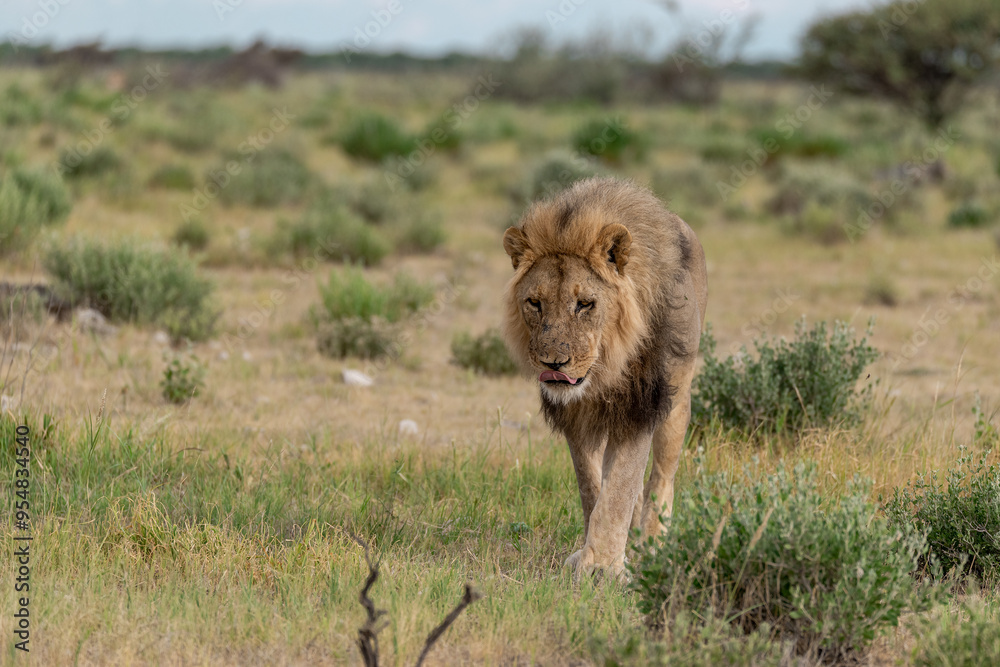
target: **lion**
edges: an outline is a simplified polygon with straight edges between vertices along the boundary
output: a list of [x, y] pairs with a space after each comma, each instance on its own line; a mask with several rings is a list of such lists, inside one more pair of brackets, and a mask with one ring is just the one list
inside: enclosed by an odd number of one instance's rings
[[[622, 576], [629, 531], [638, 527], [644, 540], [665, 530], [661, 518], [672, 514], [674, 479], [691, 412], [690, 390], [707, 304], [707, 277], [704, 250], [691, 228], [647, 190], [629, 181], [593, 177], [579, 182], [555, 197], [532, 204], [517, 225], [506, 230], [502, 242], [515, 270], [504, 294], [503, 337], [522, 370], [539, 381], [542, 411], [548, 423], [567, 439], [579, 487], [584, 523], [584, 545], [565, 560], [577, 576], [599, 570]], [[652, 471], [643, 489], [643, 476], [652, 450]]]

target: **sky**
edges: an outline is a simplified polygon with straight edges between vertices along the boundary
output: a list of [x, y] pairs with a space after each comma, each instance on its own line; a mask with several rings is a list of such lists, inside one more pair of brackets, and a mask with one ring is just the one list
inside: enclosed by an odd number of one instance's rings
[[[62, 47], [100, 39], [106, 46], [199, 47], [227, 44], [239, 48], [261, 37], [271, 43], [314, 51], [331, 51], [346, 47], [382, 52], [401, 50], [431, 56], [454, 50], [487, 54], [501, 53], [518, 29], [528, 26], [543, 29], [554, 43], [584, 38], [598, 32], [637, 39], [650, 54], [661, 53], [682, 34], [706, 37], [723, 26], [735, 29], [752, 14], [760, 20], [744, 54], [747, 59], [789, 59], [795, 55], [799, 38], [807, 26], [818, 17], [870, 5], [870, 0], [700, 0], [495, 0], [491, 2], [441, 0], [0, 0], [0, 33], [3, 39]], [[662, 3], [673, 1], [678, 9], [668, 13]]]

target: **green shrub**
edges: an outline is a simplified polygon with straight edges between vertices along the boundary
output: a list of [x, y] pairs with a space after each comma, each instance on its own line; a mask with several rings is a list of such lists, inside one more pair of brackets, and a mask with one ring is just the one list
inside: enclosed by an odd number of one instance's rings
[[506, 375], [515, 375], [518, 371], [517, 366], [511, 357], [497, 329], [491, 329], [477, 337], [473, 337], [468, 333], [463, 332], [454, 337], [450, 347], [455, 363], [464, 368], [468, 368], [480, 373], [493, 376]]
[[27, 247], [42, 228], [63, 222], [68, 217], [72, 203], [68, 192], [58, 175], [43, 170], [31, 171], [15, 167], [0, 178], [0, 256]]
[[317, 349], [323, 355], [338, 359], [349, 357], [355, 357], [363, 359], [374, 359], [386, 356], [396, 356], [398, 352], [395, 343], [398, 332], [398, 327], [380, 318], [365, 319], [356, 317], [349, 317], [321, 323], [318, 328], [317, 341]]
[[320, 286], [322, 308], [318, 319], [332, 321], [350, 318], [357, 318], [368, 321], [379, 318], [391, 323], [398, 322], [431, 303], [434, 297], [434, 290], [430, 285], [419, 283], [404, 273], [397, 274], [392, 284], [383, 286], [370, 283], [358, 269], [348, 269], [341, 273], [331, 272], [328, 284]]
[[210, 238], [210, 233], [206, 224], [199, 218], [195, 217], [191, 217], [180, 225], [175, 231], [171, 240], [176, 245], [186, 247], [193, 251], [200, 251], [205, 249], [208, 245]]
[[858, 392], [855, 387], [865, 368], [878, 357], [878, 352], [867, 343], [872, 327], [860, 341], [854, 340], [853, 331], [846, 323], [836, 322], [828, 335], [826, 323], [821, 321], [807, 331], [804, 318], [796, 326], [795, 340], [760, 338], [754, 340], [757, 358], [751, 358], [744, 346], [738, 354], [722, 360], [716, 357], [716, 343], [709, 325], [700, 342], [705, 364], [695, 381], [692, 399], [692, 412], [695, 422], [706, 423], [715, 418], [725, 425], [752, 434], [775, 434], [808, 428], [855, 424], [860, 421], [862, 409], [871, 401], [872, 384]]
[[373, 112], [365, 112], [355, 119], [338, 139], [338, 143], [347, 154], [353, 157], [379, 162], [389, 157], [409, 154], [416, 146], [415, 139], [406, 133], [391, 119]]
[[[237, 154], [231, 154], [216, 168], [205, 174], [206, 181], [213, 181], [220, 186], [219, 200], [226, 205], [241, 205], [266, 208], [288, 203], [295, 203], [302, 200], [313, 181], [313, 175], [301, 159], [291, 152], [278, 148], [268, 148], [257, 152], [249, 162]], [[240, 161], [241, 170], [235, 175], [228, 173], [225, 165], [233, 161]]]
[[[770, 213], [785, 217], [787, 231], [793, 234], [806, 235], [824, 242], [850, 239], [849, 229], [858, 223], [859, 213], [867, 211], [877, 201], [854, 175], [844, 170], [830, 168], [824, 165], [800, 165], [793, 168], [787, 166], [779, 176], [773, 195], [765, 205]], [[890, 207], [885, 207], [879, 202], [877, 212], [881, 211], [880, 220], [893, 221], [897, 212], [911, 205], [913, 200], [912, 191], [907, 191], [898, 196]]]
[[811, 136], [800, 133], [787, 134], [774, 128], [765, 128], [752, 131], [751, 136], [753, 140], [768, 151], [770, 160], [776, 160], [788, 156], [794, 156], [808, 158], [824, 157], [831, 158], [838, 158], [848, 153], [851, 147], [849, 142], [839, 137], [832, 135], [823, 135]]
[[995, 605], [987, 605], [981, 600], [964, 601], [956, 612], [946, 607], [931, 615], [917, 616], [914, 621], [912, 631], [917, 641], [912, 656], [912, 666], [917, 667], [983, 667], [1000, 665], [1000, 611]]
[[192, 190], [195, 186], [195, 179], [193, 174], [189, 168], [183, 165], [178, 165], [169, 164], [159, 167], [149, 179], [148, 183], [149, 187], [178, 190]]
[[429, 304], [433, 299], [435, 290], [429, 285], [418, 283], [404, 273], [397, 274], [392, 284], [385, 286], [373, 285], [357, 269], [349, 269], [341, 274], [333, 272], [326, 286], [320, 285], [321, 307], [313, 309], [312, 314], [317, 327], [317, 347], [321, 353], [336, 358], [355, 356], [362, 358], [376, 358], [384, 356], [398, 356], [398, 347], [395, 342], [401, 322]]
[[72, 304], [93, 307], [113, 321], [132, 322], [142, 325], [176, 322], [173, 328], [176, 335], [198, 340], [209, 337], [216, 315], [208, 304], [214, 285], [198, 275], [193, 263], [181, 253], [161, 250], [128, 240], [120, 240], [105, 244], [100, 242], [74, 240], [62, 245], [52, 246], [45, 254], [43, 264], [53, 278], [56, 292]]
[[336, 261], [359, 262], [369, 266], [378, 264], [392, 249], [381, 231], [367, 224], [340, 203], [317, 204], [294, 223], [280, 222], [273, 238], [270, 251], [273, 255], [289, 252], [298, 257], [310, 255], [323, 257]]
[[42, 118], [42, 107], [40, 103], [31, 97], [32, 96], [16, 82], [8, 86], [0, 97], [0, 123], [9, 127], [24, 125], [32, 125], [39, 122]]
[[124, 160], [110, 147], [101, 145], [93, 148], [86, 152], [81, 152], [74, 148], [63, 149], [60, 153], [59, 162], [61, 173], [68, 179], [92, 178], [111, 173], [120, 172], [124, 167]]
[[944, 573], [957, 569], [963, 574], [969, 574], [992, 583], [1000, 582], [1000, 464], [986, 465], [986, 454], [982, 454], [977, 461], [975, 455], [963, 447], [956, 464], [946, 472], [944, 482], [939, 481], [937, 471], [921, 475], [905, 488], [895, 490], [884, 511], [893, 525], [926, 532], [930, 555], [938, 561]]
[[453, 153], [460, 149], [464, 141], [464, 136], [452, 123], [444, 122], [430, 123], [424, 131], [419, 140], [425, 145], [433, 146], [434, 150]]
[[425, 253], [432, 252], [443, 244], [446, 238], [442, 219], [439, 215], [418, 210], [412, 212], [407, 216], [398, 235], [398, 245], [401, 250], [416, 253]]
[[948, 226], [954, 228], [978, 228], [987, 226], [992, 223], [992, 218], [986, 210], [979, 205], [973, 202], [966, 202], [953, 209], [948, 217]]
[[872, 485], [855, 479], [844, 496], [832, 498], [819, 488], [816, 464], [798, 464], [792, 471], [782, 467], [768, 475], [757, 465], [747, 467], [740, 478], [722, 474], [701, 476], [683, 488], [664, 537], [641, 546], [631, 569], [638, 608], [654, 626], [666, 623], [672, 610], [686, 609], [699, 616], [727, 619], [747, 633], [767, 626], [775, 638], [793, 641], [799, 654], [814, 654], [825, 661], [841, 659], [863, 651], [880, 632], [897, 625], [903, 612], [924, 610], [930, 599], [911, 575], [926, 544], [916, 531], [891, 527], [869, 498]]
[[738, 143], [731, 140], [726, 140], [712, 139], [699, 149], [699, 154], [704, 161], [709, 162], [716, 162], [733, 163], [747, 158], [747, 149], [742, 143]]
[[168, 401], [174, 404], [181, 404], [185, 403], [198, 395], [204, 386], [205, 369], [193, 354], [189, 359], [185, 360], [178, 357], [174, 358], [166, 367], [160, 384], [163, 396]]
[[627, 127], [621, 119], [594, 120], [579, 128], [574, 134], [572, 140], [572, 146], [581, 155], [590, 155], [610, 164], [621, 164], [627, 154], [634, 159], [643, 159], [645, 151], [645, 142], [641, 136]]
[[581, 156], [559, 151], [555, 151], [548, 154], [540, 161], [533, 166], [524, 182], [512, 192], [512, 198], [517, 206], [524, 206], [540, 199], [551, 197], [577, 182], [603, 173], [594, 164]]

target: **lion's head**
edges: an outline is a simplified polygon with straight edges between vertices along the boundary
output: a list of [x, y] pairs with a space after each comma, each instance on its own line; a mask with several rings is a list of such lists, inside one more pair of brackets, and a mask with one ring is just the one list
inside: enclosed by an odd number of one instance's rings
[[512, 353], [525, 371], [536, 377], [550, 400], [564, 404], [619, 381], [629, 358], [645, 334], [645, 321], [637, 304], [634, 285], [629, 275], [629, 260], [633, 237], [624, 225], [599, 219], [599, 212], [581, 212], [575, 224], [559, 223], [565, 216], [558, 203], [544, 202], [531, 210], [519, 227], [510, 227], [503, 236], [504, 247], [516, 271], [506, 291], [504, 333]]

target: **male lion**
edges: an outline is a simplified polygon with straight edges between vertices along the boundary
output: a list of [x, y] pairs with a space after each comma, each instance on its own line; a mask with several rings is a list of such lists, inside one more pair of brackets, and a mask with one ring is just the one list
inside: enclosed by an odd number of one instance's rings
[[[690, 416], [690, 390], [707, 301], [707, 279], [704, 252], [692, 229], [648, 191], [630, 182], [595, 177], [578, 183], [554, 198], [533, 204], [516, 227], [508, 228], [502, 241], [516, 271], [505, 292], [504, 336], [517, 362], [540, 383], [541, 405], [547, 421], [567, 438], [577, 477], [584, 518], [584, 545], [565, 561], [577, 574], [602, 568], [617, 576], [622, 573], [629, 529], [639, 526], [644, 538], [662, 532], [660, 516], [672, 513], [674, 477]], [[643, 478], [651, 447], [653, 459], [651, 475], [643, 491]]]

